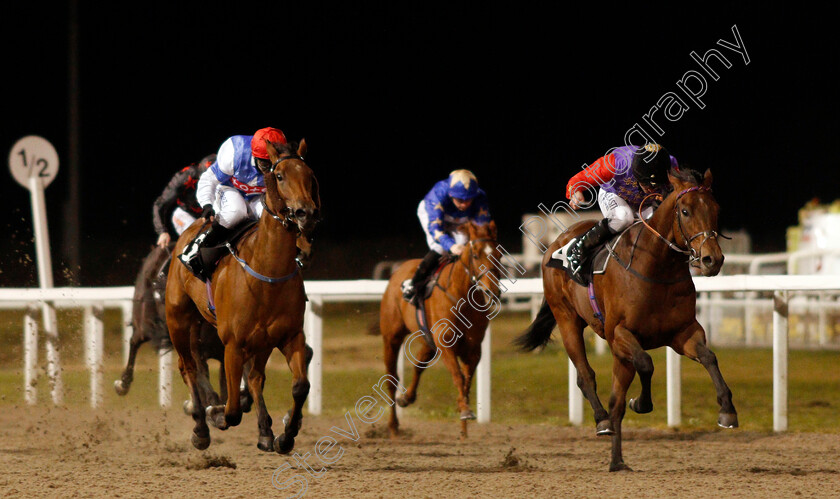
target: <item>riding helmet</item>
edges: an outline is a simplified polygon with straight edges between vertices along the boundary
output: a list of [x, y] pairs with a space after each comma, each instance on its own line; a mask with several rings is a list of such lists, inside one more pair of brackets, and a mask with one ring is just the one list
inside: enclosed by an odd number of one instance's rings
[[475, 176], [471, 171], [464, 169], [459, 169], [450, 173], [449, 178], [449, 188], [448, 193], [451, 198], [466, 200], [472, 199], [479, 195], [479, 189], [477, 180]]
[[270, 127], [257, 130], [252, 138], [251, 145], [252, 155], [256, 158], [265, 159], [269, 159], [269, 155], [265, 144], [265, 140], [277, 143], [286, 144], [287, 142], [285, 135], [281, 130]]
[[648, 143], [642, 148], [636, 150], [633, 156], [631, 167], [634, 178], [640, 183], [648, 184], [654, 187], [668, 183], [667, 173], [671, 166], [671, 161], [669, 153], [665, 148], [658, 144], [652, 143]]

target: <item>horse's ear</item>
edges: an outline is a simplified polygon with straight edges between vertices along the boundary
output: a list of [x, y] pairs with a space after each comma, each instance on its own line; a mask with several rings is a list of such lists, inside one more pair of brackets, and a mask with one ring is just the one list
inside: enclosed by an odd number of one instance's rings
[[703, 185], [706, 188], [711, 188], [712, 183], [713, 179], [712, 174], [710, 169], [707, 169], [704, 174]]
[[497, 239], [497, 228], [496, 224], [494, 220], [491, 220], [488, 224], [488, 229], [493, 239]]
[[307, 146], [305, 140], [306, 139], [302, 139], [299, 144], [297, 155], [304, 159], [307, 153]]
[[675, 191], [680, 191], [684, 189], [684, 182], [675, 176], [668, 172], [668, 179], [670, 183], [674, 188]]
[[270, 158], [271, 163], [275, 163], [279, 157], [279, 153], [273, 144], [267, 139], [263, 139], [266, 145], [266, 149], [269, 155], [269, 160]]

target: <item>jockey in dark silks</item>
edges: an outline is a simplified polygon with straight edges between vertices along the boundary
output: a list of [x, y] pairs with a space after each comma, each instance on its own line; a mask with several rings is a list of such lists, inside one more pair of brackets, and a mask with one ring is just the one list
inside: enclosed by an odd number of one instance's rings
[[470, 221], [478, 225], [488, 224], [491, 219], [486, 193], [479, 187], [475, 175], [468, 170], [454, 170], [447, 179], [438, 181], [419, 204], [417, 214], [427, 238], [430, 250], [420, 263], [413, 278], [402, 283], [403, 297], [411, 303], [417, 294], [439, 264], [444, 255], [460, 255], [468, 241], [466, 234], [457, 231], [458, 227]]
[[[567, 258], [572, 274], [578, 274], [592, 254], [593, 250], [606, 241], [614, 234], [619, 233], [633, 224], [641, 202], [648, 194], [655, 193], [666, 194], [671, 188], [667, 174], [669, 169], [678, 167], [677, 160], [658, 144], [650, 143], [641, 148], [633, 145], [616, 148], [571, 178], [567, 184], [566, 195], [570, 202], [571, 207], [577, 209], [584, 203], [583, 191], [599, 187], [597, 194], [598, 204], [605, 218], [580, 237], [569, 249]], [[648, 205], [642, 213], [645, 218], [650, 218], [656, 205]]]

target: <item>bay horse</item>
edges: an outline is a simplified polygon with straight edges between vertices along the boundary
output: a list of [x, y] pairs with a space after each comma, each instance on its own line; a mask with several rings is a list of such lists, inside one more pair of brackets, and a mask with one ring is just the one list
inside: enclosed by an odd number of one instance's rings
[[[190, 350], [191, 339], [198, 335], [202, 319], [214, 325], [224, 346], [224, 363], [228, 393], [236, 393], [243, 373], [243, 364], [251, 358], [253, 363], [248, 379], [248, 386], [256, 403], [259, 429], [258, 449], [289, 454], [301, 426], [302, 408], [309, 391], [307, 370], [313, 351], [305, 342], [303, 323], [306, 297], [302, 278], [295, 260], [297, 233], [311, 233], [320, 216], [320, 202], [317, 179], [305, 161], [306, 143], [302, 140], [299, 145], [265, 142], [272, 166], [264, 173], [266, 191], [263, 200], [263, 212], [255, 230], [245, 235], [218, 264], [208, 285], [192, 275], [184, 265], [174, 264], [170, 266], [166, 291], [166, 316], [172, 342], [179, 356], [179, 368], [191, 395], [195, 425], [191, 441], [198, 450], [207, 448], [211, 440], [198, 390], [195, 361]], [[275, 347], [283, 353], [293, 376], [292, 394], [294, 403], [285, 421], [285, 432], [274, 439], [271, 418], [267, 411], [263, 396], [266, 362]], [[228, 397], [226, 405], [212, 408], [217, 412], [224, 411], [225, 428], [238, 425], [242, 417], [239, 397]], [[179, 255], [202, 227], [200, 218], [180, 236], [174, 251]], [[209, 297], [213, 299], [215, 313], [211, 311]]]
[[[391, 399], [403, 408], [415, 402], [419, 382], [422, 372], [439, 354], [450, 373], [458, 393], [457, 405], [460, 412], [461, 438], [467, 438], [467, 421], [476, 418], [469, 404], [470, 389], [475, 369], [481, 357], [481, 346], [489, 320], [498, 310], [492, 311], [488, 316], [488, 310], [499, 303], [499, 271], [490, 259], [499, 260], [501, 254], [497, 247], [497, 232], [495, 221], [481, 226], [469, 222], [461, 227], [470, 236], [462, 254], [439, 271], [437, 283], [426, 302], [426, 320], [437, 348], [433, 350], [426, 341], [409, 341], [405, 347], [418, 362], [414, 364], [414, 379], [404, 395], [395, 398], [396, 385], [388, 383]], [[397, 378], [397, 363], [402, 343], [409, 334], [419, 330], [415, 306], [405, 301], [402, 296], [401, 282], [412, 277], [421, 260], [415, 259], [402, 263], [389, 279], [381, 304], [379, 328], [384, 344], [384, 360], [387, 374]], [[396, 413], [396, 407], [392, 405], [388, 427], [392, 438], [399, 435], [399, 423]], [[422, 299], [425, 290], [417, 289], [418, 299]]]
[[[637, 371], [641, 382], [640, 398], [630, 400], [629, 407], [637, 413], [647, 413], [653, 410], [650, 387], [654, 364], [645, 350], [666, 346], [702, 364], [714, 383], [720, 408], [718, 425], [728, 428], [738, 427], [738, 420], [731, 393], [720, 372], [715, 354], [707, 347], [704, 328], [696, 321], [696, 293], [689, 266], [696, 266], [704, 276], [717, 276], [724, 260], [718, 241], [718, 221], [719, 207], [711, 192], [712, 172], [680, 171], [672, 169], [668, 178], [674, 190], [664, 198], [649, 222], [638, 222], [626, 230], [615, 245], [604, 274], [594, 276], [594, 296], [591, 301], [588, 289], [572, 281], [564, 270], [545, 266], [553, 252], [590, 228], [594, 222], [580, 222], [570, 227], [553, 242], [543, 256], [542, 267], [545, 300], [535, 320], [515, 342], [526, 351], [534, 350], [550, 341], [552, 330], [557, 324], [566, 351], [577, 370], [577, 384], [593, 408], [597, 435], [612, 435], [610, 471], [629, 470], [622, 457], [621, 423], [626, 409], [626, 393]], [[583, 330], [587, 324], [609, 344], [613, 358], [612, 392], [607, 413], [597, 396], [595, 375], [586, 357]], [[603, 319], [596, 317], [593, 302], [601, 310]]]

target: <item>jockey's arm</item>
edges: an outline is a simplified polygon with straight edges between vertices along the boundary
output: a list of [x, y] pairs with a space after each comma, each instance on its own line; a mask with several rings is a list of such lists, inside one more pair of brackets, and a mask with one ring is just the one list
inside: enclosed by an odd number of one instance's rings
[[218, 185], [230, 179], [234, 172], [233, 166], [234, 158], [234, 147], [232, 142], [229, 138], [221, 146], [218, 153], [216, 162], [207, 169], [200, 177], [196, 189], [196, 198], [200, 206], [204, 207], [209, 204], [212, 205], [215, 200], [216, 190]]
[[176, 203], [183, 190], [184, 183], [189, 174], [188, 169], [183, 169], [175, 174], [168, 183], [160, 195], [153, 204], [153, 222], [156, 233], [159, 235], [168, 231], [163, 220], [163, 214], [171, 210]]
[[436, 242], [439, 243], [447, 252], [455, 243], [455, 239], [444, 231], [444, 217], [443, 204], [444, 200], [433, 190], [426, 195], [424, 200], [429, 221], [428, 224], [428, 230]]
[[612, 154], [609, 154], [600, 158], [579, 172], [571, 178], [567, 184], [566, 191], [566, 198], [573, 200], [573, 207], [577, 207], [574, 202], [581, 200], [581, 197], [575, 196], [576, 193], [585, 189], [592, 188], [608, 183], [613, 180], [615, 175], [614, 166], [614, 158]]

